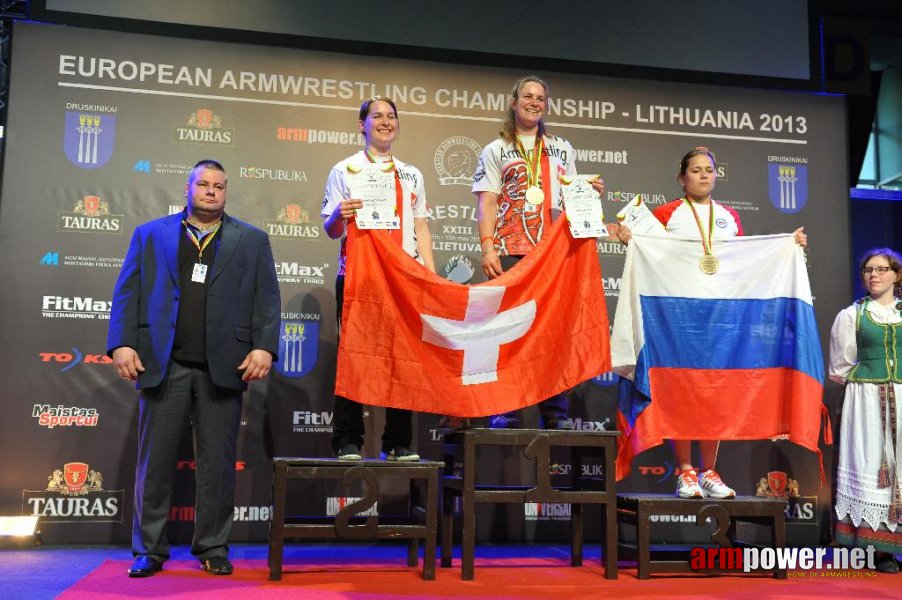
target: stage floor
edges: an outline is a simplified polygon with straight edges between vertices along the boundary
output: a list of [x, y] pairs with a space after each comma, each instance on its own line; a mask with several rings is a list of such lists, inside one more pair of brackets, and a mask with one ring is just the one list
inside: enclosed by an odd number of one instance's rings
[[641, 582], [631, 564], [622, 562], [619, 580], [604, 580], [597, 545], [587, 545], [583, 567], [569, 567], [569, 545], [478, 545], [476, 555], [476, 580], [461, 581], [457, 547], [452, 568], [437, 568], [436, 581], [422, 581], [419, 568], [406, 567], [406, 545], [399, 543], [324, 543], [286, 544], [283, 580], [275, 582], [268, 581], [267, 546], [260, 544], [235, 544], [230, 553], [236, 569], [231, 577], [215, 577], [202, 572], [187, 546], [175, 546], [162, 572], [148, 579], [129, 579], [125, 571], [133, 558], [126, 547], [41, 547], [25, 550], [0, 550], [0, 600], [155, 598], [341, 598], [345, 599], [457, 597], [476, 598], [596, 598], [603, 594], [631, 598], [701, 598], [738, 600], [788, 597], [794, 600], [841, 598], [900, 598], [902, 576], [861, 571], [834, 572], [792, 571], [786, 580], [777, 580], [765, 575], [659, 575]]

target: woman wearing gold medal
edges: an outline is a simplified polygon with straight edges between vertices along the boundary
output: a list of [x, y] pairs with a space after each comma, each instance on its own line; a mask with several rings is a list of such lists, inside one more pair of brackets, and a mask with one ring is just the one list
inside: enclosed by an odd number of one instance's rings
[[[546, 112], [549, 93], [548, 85], [537, 76], [527, 76], [517, 81], [512, 88], [509, 105], [498, 138], [485, 146], [481, 153], [474, 178], [472, 190], [476, 197], [483, 272], [491, 280], [512, 267], [534, 248], [551, 225], [552, 220], [563, 212], [563, 195], [561, 189], [561, 177], [574, 178], [576, 174], [574, 150], [568, 141], [547, 132], [543, 118]], [[570, 428], [567, 416], [569, 392], [565, 392], [538, 404], [544, 429]], [[515, 428], [520, 426], [515, 413], [493, 416], [489, 425], [494, 428]], [[597, 179], [591, 182], [600, 195], [604, 190], [603, 180]]]
[[[382, 171], [394, 171], [395, 177], [396, 213], [400, 220], [400, 228], [389, 231], [390, 237], [412, 257], [434, 272], [434, 264], [431, 237], [427, 221], [427, 208], [423, 176], [417, 168], [394, 157], [392, 153], [392, 144], [400, 131], [396, 105], [389, 97], [375, 96], [363, 102], [359, 112], [358, 126], [366, 142], [366, 147], [332, 167], [326, 184], [321, 214], [325, 231], [331, 239], [341, 238], [336, 288], [337, 315], [340, 335], [346, 262], [345, 236], [347, 224], [363, 206], [363, 201], [351, 197], [350, 178], [374, 163]], [[365, 431], [362, 405], [345, 397], [335, 396], [332, 446], [340, 460], [360, 460]], [[418, 461], [420, 456], [410, 449], [412, 439], [412, 412], [404, 409], [387, 408], [384, 434], [382, 438], [382, 457], [392, 461]]]
[[[679, 237], [700, 239], [699, 269], [709, 275], [716, 273], [719, 267], [719, 261], [711, 248], [715, 239], [726, 239], [743, 235], [741, 221], [735, 210], [711, 199], [717, 176], [715, 156], [706, 147], [696, 147], [682, 158], [677, 179], [684, 191], [684, 196], [657, 208], [653, 213], [669, 233]], [[725, 484], [714, 469], [720, 440], [698, 440], [701, 462], [699, 469], [692, 465], [692, 440], [671, 440], [676, 460], [679, 464], [680, 474], [678, 480], [677, 495], [682, 498], [694, 498], [709, 497], [722, 499], [735, 497], [735, 491]], [[804, 248], [807, 244], [807, 236], [800, 227], [794, 233], [795, 242]], [[629, 243], [631, 234], [628, 228], [622, 226], [617, 232], [618, 239], [625, 244]]]

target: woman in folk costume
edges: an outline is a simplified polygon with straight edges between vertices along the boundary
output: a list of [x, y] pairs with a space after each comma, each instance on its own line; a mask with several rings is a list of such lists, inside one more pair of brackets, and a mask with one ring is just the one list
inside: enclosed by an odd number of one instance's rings
[[874, 546], [877, 550], [877, 570], [890, 573], [899, 572], [893, 553], [902, 553], [902, 489], [900, 479], [900, 433], [902, 429], [902, 411], [898, 410], [897, 398], [901, 397], [902, 369], [898, 363], [902, 339], [902, 303], [898, 294], [902, 275], [902, 257], [891, 249], [879, 248], [867, 252], [861, 262], [861, 278], [868, 295], [841, 311], [837, 316], [831, 331], [829, 376], [833, 380], [846, 385], [842, 411], [835, 502], [837, 541], [847, 546], [860, 547]]

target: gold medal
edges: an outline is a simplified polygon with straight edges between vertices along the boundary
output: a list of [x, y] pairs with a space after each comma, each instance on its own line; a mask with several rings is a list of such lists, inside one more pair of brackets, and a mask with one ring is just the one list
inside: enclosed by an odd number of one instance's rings
[[531, 186], [526, 190], [525, 195], [525, 199], [528, 203], [533, 205], [537, 205], [541, 204], [544, 200], [544, 193], [541, 187], [537, 186]]
[[712, 254], [704, 254], [699, 261], [699, 267], [702, 272], [708, 275], [716, 273], [719, 267], [719, 259]]

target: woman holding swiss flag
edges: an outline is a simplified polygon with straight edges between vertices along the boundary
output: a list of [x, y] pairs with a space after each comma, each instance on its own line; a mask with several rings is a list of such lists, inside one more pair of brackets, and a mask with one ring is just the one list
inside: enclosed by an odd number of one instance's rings
[[[362, 190], [361, 180], [382, 181], [387, 184], [394, 201], [394, 211], [389, 217], [390, 222], [386, 227], [390, 235], [410, 256], [419, 261], [431, 271], [435, 272], [431, 236], [427, 222], [427, 208], [423, 175], [417, 168], [401, 161], [392, 155], [392, 144], [399, 132], [398, 114], [394, 101], [386, 96], [373, 96], [362, 103], [358, 117], [358, 127], [365, 139], [365, 148], [336, 164], [332, 169], [327, 180], [321, 214], [327, 235], [333, 239], [341, 239], [336, 288], [337, 311], [340, 336], [346, 261], [346, 228], [349, 221], [356, 218], [363, 205], [361, 196], [353, 197]], [[332, 445], [340, 460], [360, 460], [365, 430], [362, 405], [336, 394], [335, 403]], [[412, 414], [409, 410], [386, 408], [386, 422], [382, 440], [382, 458], [394, 461], [418, 461], [420, 456], [410, 449], [412, 438]], [[360, 215], [369, 218], [374, 215]]]
[[[478, 160], [472, 191], [477, 197], [477, 214], [484, 274], [491, 280], [510, 269], [534, 248], [551, 226], [551, 221], [563, 213], [563, 195], [560, 183], [576, 176], [575, 153], [569, 141], [548, 133], [544, 122], [549, 94], [549, 86], [537, 76], [531, 75], [517, 81], [511, 90], [508, 108], [498, 138], [484, 147]], [[568, 418], [569, 390], [538, 403], [544, 429], [570, 429], [573, 425]], [[520, 424], [515, 412], [493, 416], [490, 421], [491, 428], [517, 428]], [[589, 181], [600, 195], [604, 190], [604, 183], [599, 177]]]

